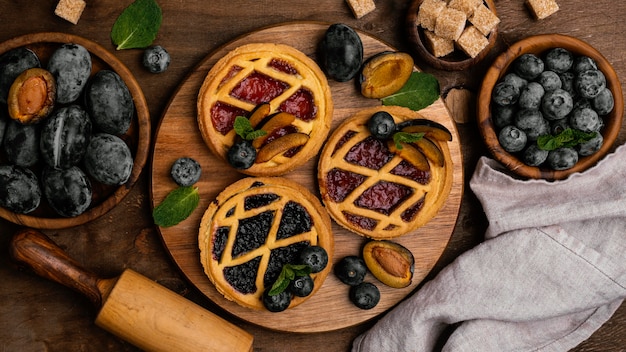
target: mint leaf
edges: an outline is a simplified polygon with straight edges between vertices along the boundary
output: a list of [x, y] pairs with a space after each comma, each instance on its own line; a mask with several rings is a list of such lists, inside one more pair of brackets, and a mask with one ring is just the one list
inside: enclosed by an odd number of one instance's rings
[[383, 104], [387, 106], [392, 105], [396, 105], [406, 107], [416, 111], [420, 110], [430, 105], [439, 98], [439, 85], [438, 81], [433, 75], [422, 72], [413, 72], [406, 84], [397, 92], [385, 98], [381, 99]]
[[155, 39], [162, 21], [162, 12], [155, 0], [136, 0], [125, 9], [116, 20], [112, 28], [111, 35], [111, 39], [117, 50], [148, 47]]
[[152, 214], [155, 224], [162, 227], [167, 227], [174, 226], [185, 219], [195, 210], [199, 203], [200, 196], [199, 195], [198, 188], [193, 186], [186, 187], [179, 187], [171, 191], [166, 197], [161, 204], [154, 208]]
[[235, 131], [242, 139], [247, 140], [253, 140], [267, 134], [267, 132], [262, 130], [254, 130], [248, 118], [241, 116], [236, 116], [233, 127]]
[[573, 147], [580, 144], [588, 141], [594, 138], [597, 132], [592, 132], [588, 133], [576, 129], [568, 128], [556, 135], [544, 135], [540, 136], [537, 140], [537, 144], [540, 149], [549, 151], [564, 147]]
[[393, 136], [393, 140], [397, 149], [399, 150], [403, 149], [403, 147], [401, 143], [412, 143], [417, 141], [421, 139], [426, 134], [422, 133], [416, 133], [400, 132], [396, 132]]
[[307, 265], [300, 265], [286, 264], [282, 266], [281, 272], [268, 293], [268, 295], [272, 296], [277, 295], [281, 293], [289, 287], [289, 285], [296, 277], [309, 275], [311, 272], [311, 268]]

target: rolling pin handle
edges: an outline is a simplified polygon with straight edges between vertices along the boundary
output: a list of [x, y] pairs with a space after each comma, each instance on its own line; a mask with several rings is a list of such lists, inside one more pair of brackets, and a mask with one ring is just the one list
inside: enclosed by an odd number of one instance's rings
[[98, 308], [102, 306], [103, 298], [98, 285], [101, 280], [94, 274], [80, 267], [78, 263], [67, 255], [62, 249], [43, 233], [33, 229], [21, 229], [13, 237], [10, 244], [10, 255], [14, 261], [29, 268], [38, 275], [49, 280], [56, 282], [74, 290], [84, 295]]

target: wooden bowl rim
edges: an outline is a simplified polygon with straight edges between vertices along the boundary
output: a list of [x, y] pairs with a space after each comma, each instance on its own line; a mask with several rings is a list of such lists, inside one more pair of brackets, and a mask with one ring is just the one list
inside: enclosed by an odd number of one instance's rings
[[[497, 57], [486, 73], [477, 98], [477, 118], [480, 132], [491, 154], [509, 169], [520, 176], [535, 179], [545, 179], [551, 181], [563, 179], [574, 173], [583, 171], [594, 165], [607, 154], [612, 147], [620, 131], [623, 118], [624, 103], [620, 81], [613, 67], [601, 53], [589, 44], [580, 39], [571, 36], [560, 34], [544, 34], [527, 37], [513, 44], [504, 52]], [[526, 165], [518, 158], [507, 152], [499, 145], [495, 127], [492, 120], [490, 107], [492, 90], [495, 85], [507, 72], [509, 66], [515, 59], [525, 53], [541, 54], [547, 50], [556, 47], [562, 47], [569, 50], [577, 55], [585, 55], [593, 58], [607, 79], [607, 86], [613, 93], [615, 102], [613, 111], [604, 118], [606, 123], [603, 133], [604, 143], [600, 150], [591, 156], [582, 157], [574, 167], [566, 170], [554, 170]]]
[[[444, 57], [437, 57], [430, 52], [422, 40], [422, 34], [423, 30], [420, 26], [416, 25], [417, 13], [424, 0], [413, 0], [409, 8], [406, 21], [406, 29], [408, 33], [409, 41], [410, 45], [419, 56], [430, 65], [437, 69], [452, 71], [457, 71], [464, 70], [478, 63], [483, 60], [495, 45], [498, 31], [497, 30], [498, 26], [494, 27], [488, 36], [489, 44], [474, 58], [468, 57], [462, 60], [448, 59]], [[484, 0], [488, 8], [492, 10], [494, 14], [498, 14], [493, 0]], [[455, 49], [457, 52], [459, 49]]]
[[58, 32], [41, 32], [22, 35], [0, 43], [0, 55], [12, 49], [33, 44], [48, 43], [62, 44], [67, 43], [74, 43], [84, 46], [91, 54], [96, 56], [117, 73], [124, 81], [133, 97], [137, 118], [137, 135], [135, 156], [131, 174], [127, 182], [119, 187], [107, 198], [94, 207], [75, 217], [44, 218], [25, 214], [18, 214], [0, 207], [0, 217], [17, 224], [40, 229], [62, 229], [82, 225], [103, 215], [116, 206], [129, 192], [138, 179], [146, 163], [149, 151], [151, 127], [150, 116], [146, 100], [140, 85], [127, 67], [114, 55], [99, 44], [85, 38], [76, 35]]

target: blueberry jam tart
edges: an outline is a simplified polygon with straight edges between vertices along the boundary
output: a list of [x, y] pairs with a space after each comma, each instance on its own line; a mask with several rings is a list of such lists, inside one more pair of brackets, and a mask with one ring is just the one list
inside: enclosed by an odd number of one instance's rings
[[445, 202], [452, 186], [453, 168], [448, 143], [453, 137], [446, 127], [434, 121], [425, 118], [418, 112], [398, 106], [381, 106], [362, 110], [346, 120], [333, 132], [321, 153], [318, 166], [318, 182], [323, 202], [331, 216], [338, 224], [355, 233], [372, 239], [389, 239], [403, 235], [424, 225], [436, 215]]
[[[267, 300], [279, 300], [280, 296], [270, 297], [264, 295], [276, 282], [284, 266], [298, 264], [303, 256], [308, 258], [307, 249], [314, 247], [332, 259], [334, 247], [330, 218], [319, 200], [304, 187], [294, 181], [279, 177], [248, 177], [234, 183], [223, 190], [209, 206], [202, 219], [199, 232], [199, 243], [201, 260], [205, 273], [221, 294], [228, 299], [244, 307], [261, 310], [267, 309]], [[307, 295], [294, 294], [289, 297], [288, 308], [292, 308], [302, 303], [319, 289], [330, 271], [331, 264], [310, 272], [311, 282], [307, 282]]]
[[[253, 43], [240, 46], [226, 54], [210, 69], [200, 89], [197, 102], [199, 128], [204, 141], [214, 153], [231, 164], [237, 170], [250, 176], [278, 176], [288, 172], [305, 163], [318, 153], [329, 132], [333, 113], [333, 103], [327, 79], [315, 61], [291, 46], [269, 43]], [[264, 132], [242, 135], [242, 124], [237, 122], [238, 116], [247, 119], [245, 130]]]

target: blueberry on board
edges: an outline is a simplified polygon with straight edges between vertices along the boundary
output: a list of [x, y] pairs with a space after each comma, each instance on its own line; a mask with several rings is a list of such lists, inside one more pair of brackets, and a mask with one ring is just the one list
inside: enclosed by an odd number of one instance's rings
[[528, 140], [525, 132], [518, 128], [512, 125], [508, 125], [510, 126], [506, 126], [499, 132], [498, 137], [499, 142], [503, 149], [511, 153], [518, 152], [524, 149], [526, 145]]
[[313, 290], [314, 286], [314, 282], [312, 278], [308, 275], [304, 276], [297, 277], [291, 282], [289, 287], [289, 291], [296, 296], [301, 297], [305, 297], [311, 294]]
[[272, 312], [280, 312], [286, 310], [289, 306], [291, 302], [291, 293], [286, 290], [276, 295], [270, 296], [269, 294], [269, 290], [266, 290], [262, 296], [262, 301], [266, 309]]
[[116, 135], [123, 135], [129, 128], [134, 114], [135, 108], [131, 93], [125, 83], [117, 73], [113, 71], [104, 69], [97, 72], [91, 79], [85, 90], [85, 106], [91, 117], [95, 126], [103, 132]]
[[[600, 115], [607, 115], [613, 110], [614, 106], [614, 97], [612, 93], [608, 88], [604, 88], [599, 94], [594, 97], [592, 101], [592, 105], [594, 109]], [[0, 136], [1, 138], [1, 133]]]
[[0, 165], [0, 206], [4, 207], [9, 210], [16, 213], [25, 214], [29, 213], [36, 209], [39, 205], [41, 200], [41, 191], [38, 180], [34, 173], [29, 169], [15, 165]]
[[40, 61], [37, 55], [30, 49], [24, 47], [20, 47], [11, 50], [5, 53], [0, 56], [0, 103], [6, 104], [10, 88], [15, 79], [23, 72], [28, 69], [36, 67], [41, 67]]
[[234, 143], [229, 149], [227, 153], [227, 159], [231, 166], [237, 169], [247, 169], [251, 167], [255, 162], [257, 153], [251, 142], [247, 140], [241, 140]]
[[520, 91], [515, 85], [502, 81], [494, 86], [492, 93], [492, 98], [493, 102], [499, 105], [504, 106], [516, 104], [519, 98]]
[[9, 162], [15, 165], [26, 167], [34, 166], [41, 158], [39, 150], [40, 142], [40, 129], [38, 124], [22, 124], [14, 120], [10, 120], [7, 125], [3, 142], [5, 153]]
[[79, 97], [87, 83], [91, 73], [92, 67], [92, 62], [90, 54], [87, 49], [78, 44], [72, 43], [65, 43], [53, 52], [48, 62], [47, 69], [52, 74], [55, 79], [57, 84], [56, 101], [60, 104], [64, 104], [74, 102]]
[[378, 111], [372, 115], [368, 121], [367, 125], [370, 132], [374, 137], [381, 140], [385, 140], [391, 137], [395, 133], [396, 129], [396, 125], [394, 120], [392, 116], [388, 112], [382, 111]]
[[602, 147], [603, 143], [603, 135], [598, 132], [596, 132], [595, 136], [591, 139], [576, 146], [575, 148], [580, 156], [588, 156], [593, 154], [597, 152]]
[[541, 112], [537, 110], [532, 110], [527, 109], [518, 111], [515, 121], [515, 126], [521, 130], [526, 134], [528, 141], [535, 141], [540, 137], [538, 136], [549, 134], [549, 125], [548, 121], [544, 118]]
[[541, 150], [535, 142], [526, 148], [523, 153], [523, 160], [526, 165], [533, 166], [538, 166], [545, 162], [549, 153], [547, 150]]
[[328, 256], [327, 252], [323, 247], [319, 246], [309, 246], [300, 251], [298, 263], [302, 264], [307, 265], [311, 268], [311, 273], [316, 273], [322, 271], [328, 264]]
[[563, 118], [569, 114], [572, 111], [574, 103], [572, 97], [569, 93], [562, 89], [555, 89], [555, 90], [546, 92], [543, 97], [542, 102], [541, 111], [546, 119], [551, 120], [555, 120]]
[[82, 160], [91, 136], [92, 124], [87, 112], [78, 105], [71, 105], [62, 107], [52, 113], [43, 123], [40, 139], [40, 150], [42, 158], [49, 167], [65, 169], [78, 164]]
[[586, 70], [588, 71], [580, 72], [576, 77], [574, 83], [575, 89], [578, 94], [584, 98], [593, 98], [601, 92], [606, 86], [606, 79], [603, 73], [599, 70]]
[[200, 179], [201, 173], [201, 167], [199, 163], [194, 159], [189, 157], [181, 157], [176, 160], [171, 167], [170, 174], [174, 181], [180, 186], [190, 186], [196, 183]]
[[569, 124], [571, 127], [587, 133], [599, 131], [603, 126], [603, 121], [598, 115], [596, 111], [590, 108], [586, 108], [575, 109], [569, 117]]
[[363, 63], [363, 47], [362, 42], [357, 32], [345, 24], [337, 23], [329, 26], [319, 44], [318, 53], [320, 65], [327, 75], [334, 80], [341, 82], [349, 81], [357, 75], [361, 68]]
[[133, 166], [133, 160], [130, 149], [123, 140], [116, 136], [104, 133], [99, 133], [92, 136], [84, 157], [84, 163], [86, 171], [97, 181], [106, 185], [120, 185], [125, 183], [130, 177]]
[[169, 53], [161, 46], [158, 45], [154, 46], [150, 46], [144, 50], [143, 58], [142, 62], [144, 67], [152, 73], [161, 73], [167, 70], [171, 60]]
[[520, 90], [528, 84], [528, 81], [520, 76], [513, 72], [509, 72], [503, 77], [502, 81], [511, 84], [516, 87]]
[[73, 217], [82, 214], [90, 206], [92, 198], [92, 189], [91, 184], [88, 178], [82, 170], [76, 166], [65, 169], [60, 169], [48, 168], [43, 172], [42, 181], [44, 194], [50, 206], [60, 215], [66, 217]]
[[542, 59], [537, 56], [533, 54], [528, 53], [520, 56], [513, 62], [513, 69], [516, 74], [523, 78], [527, 80], [533, 80], [538, 77], [540, 73], [544, 71], [545, 65]]
[[517, 108], [513, 105], [503, 106], [496, 104], [492, 104], [492, 120], [496, 128], [500, 129], [506, 126], [514, 123], [515, 115], [517, 112]]
[[540, 108], [542, 99], [545, 92], [544, 86], [537, 82], [531, 82], [523, 88], [520, 94], [518, 101], [518, 106], [522, 109], [534, 109], [536, 110]]
[[579, 56], [574, 59], [574, 63], [573, 64], [572, 69], [575, 73], [579, 73], [584, 72], [588, 70], [597, 70], [598, 68], [597, 64], [594, 59], [591, 58], [587, 56]]
[[551, 91], [557, 89], [562, 88], [562, 82], [559, 75], [554, 71], [546, 70], [541, 73], [537, 79], [537, 80], [543, 87], [547, 91]]
[[568, 147], [564, 147], [549, 151], [549, 153], [546, 162], [553, 169], [558, 171], [563, 170], [569, 169], [575, 165], [578, 161], [579, 156], [575, 149]]
[[574, 56], [569, 50], [562, 48], [553, 48], [547, 52], [544, 59], [545, 65], [546, 70], [550, 70], [558, 73], [562, 73], [568, 71], [572, 67], [574, 60]]
[[378, 288], [373, 284], [368, 282], [364, 282], [350, 288], [349, 296], [351, 301], [359, 308], [367, 310], [375, 307], [379, 303], [380, 299], [380, 292]]
[[346, 256], [339, 261], [334, 267], [334, 272], [338, 279], [343, 283], [352, 286], [362, 283], [364, 279], [367, 272], [367, 268], [364, 261], [360, 258], [356, 256]]

